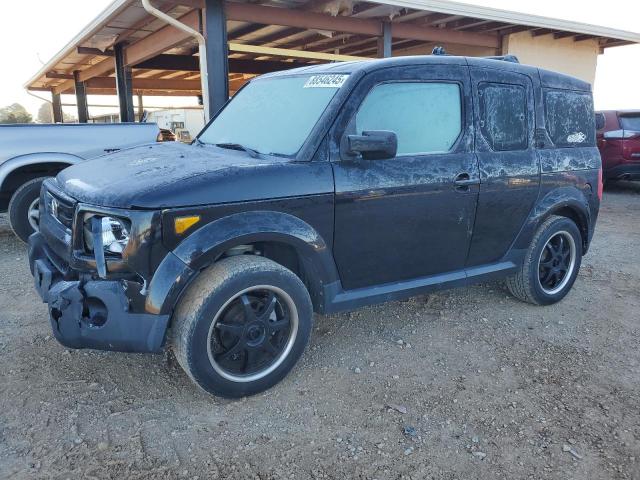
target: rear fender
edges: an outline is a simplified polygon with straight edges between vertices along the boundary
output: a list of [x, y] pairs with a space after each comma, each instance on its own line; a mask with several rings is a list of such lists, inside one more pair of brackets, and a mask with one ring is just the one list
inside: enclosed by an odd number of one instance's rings
[[512, 249], [520, 250], [518, 249], [526, 250], [529, 246], [530, 242], [539, 226], [543, 222], [550, 216], [556, 214], [562, 214], [569, 211], [579, 223], [578, 227], [583, 235], [583, 246], [585, 253], [590, 239], [591, 223], [589, 201], [582, 191], [574, 187], [561, 187], [548, 192], [535, 206], [517, 238]]

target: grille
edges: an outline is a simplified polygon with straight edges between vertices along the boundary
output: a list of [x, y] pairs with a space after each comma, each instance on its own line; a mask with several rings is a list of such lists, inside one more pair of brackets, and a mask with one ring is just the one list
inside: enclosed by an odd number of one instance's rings
[[75, 209], [75, 202], [60, 195], [58, 195], [49, 190], [45, 196], [46, 206], [46, 211], [50, 214], [63, 225], [68, 228], [71, 229], [73, 221]]

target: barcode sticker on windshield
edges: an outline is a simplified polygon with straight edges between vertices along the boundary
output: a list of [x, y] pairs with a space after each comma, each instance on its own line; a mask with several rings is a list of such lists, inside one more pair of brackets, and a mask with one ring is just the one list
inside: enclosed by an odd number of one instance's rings
[[305, 84], [303, 88], [340, 88], [348, 77], [348, 75], [338, 74], [325, 74], [323, 75], [315, 75], [310, 77]]

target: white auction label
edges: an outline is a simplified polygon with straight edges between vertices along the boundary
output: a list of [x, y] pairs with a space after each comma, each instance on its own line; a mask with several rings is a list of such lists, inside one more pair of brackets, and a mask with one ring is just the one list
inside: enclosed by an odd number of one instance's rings
[[305, 84], [303, 88], [340, 88], [348, 77], [348, 75], [340, 74], [324, 74], [322, 75], [314, 75], [309, 78]]

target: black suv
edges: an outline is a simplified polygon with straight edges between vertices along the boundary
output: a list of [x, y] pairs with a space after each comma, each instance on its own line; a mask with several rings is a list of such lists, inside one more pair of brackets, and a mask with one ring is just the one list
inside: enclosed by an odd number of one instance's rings
[[510, 58], [483, 59], [436, 55], [320, 65], [266, 75], [249, 82], [215, 117], [192, 144], [166, 143], [134, 148], [68, 168], [42, 186], [40, 232], [30, 236], [30, 261], [37, 289], [49, 308], [51, 325], [56, 338], [67, 347], [155, 353], [169, 346], [188, 375], [205, 391], [230, 398], [262, 392], [283, 378], [301, 356], [312, 330], [313, 312], [330, 313], [476, 282], [505, 278], [512, 293], [523, 301], [544, 305], [559, 301], [570, 291], [592, 237], [601, 198], [601, 161], [595, 142], [594, 116], [590, 86], [580, 80], [520, 64]]

